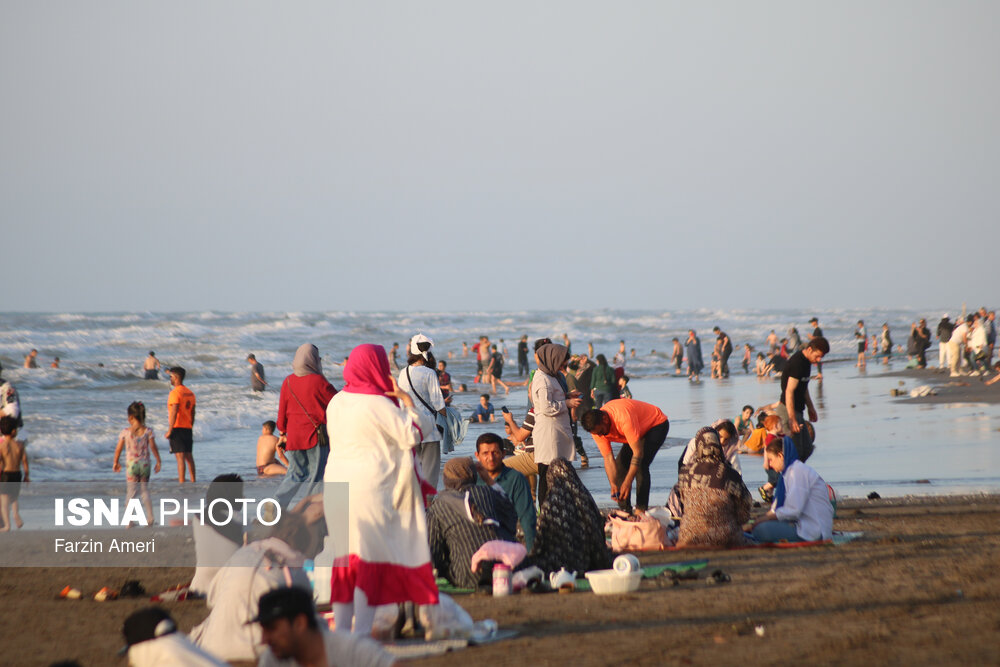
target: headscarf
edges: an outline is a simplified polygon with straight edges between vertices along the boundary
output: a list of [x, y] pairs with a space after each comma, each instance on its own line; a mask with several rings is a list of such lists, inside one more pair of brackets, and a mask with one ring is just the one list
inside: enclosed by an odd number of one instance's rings
[[788, 436], [784, 436], [783, 441], [783, 447], [784, 469], [782, 475], [775, 488], [774, 501], [774, 507], [775, 509], [783, 506], [786, 496], [786, 489], [785, 478], [792, 464], [798, 460], [798, 454], [797, 449], [792, 438]]
[[[343, 374], [345, 382], [344, 391], [350, 393], [384, 396], [387, 392], [392, 390], [392, 384], [389, 378], [390, 371], [387, 353], [382, 346], [371, 344], [362, 344], [352, 350], [345, 365]], [[398, 405], [398, 400], [391, 399], [394, 404]]]
[[718, 432], [710, 427], [704, 427], [698, 431], [695, 437], [695, 448], [694, 457], [690, 463], [682, 467], [678, 480], [678, 486], [681, 490], [697, 488], [710, 488], [723, 490], [736, 498], [740, 498], [745, 494], [749, 494], [741, 477], [727, 461], [721, 446]]
[[[425, 361], [430, 361], [430, 349], [433, 345], [433, 341], [421, 333], [419, 333], [410, 338], [407, 348], [408, 354], [423, 357]], [[425, 349], [421, 349], [422, 345]]]
[[298, 348], [295, 354], [292, 365], [294, 374], [299, 377], [314, 374], [322, 375], [321, 359], [317, 348], [314, 344], [305, 343]]
[[547, 572], [556, 571], [563, 567], [576, 572], [610, 568], [612, 563], [611, 553], [606, 542], [604, 530], [605, 522], [592, 496], [580, 480], [572, 465], [565, 458], [557, 458], [549, 464], [546, 475], [548, 493], [539, 513], [536, 536], [531, 553], [525, 562], [530, 565], [535, 565]]
[[539, 364], [539, 370], [553, 378], [557, 378], [561, 376], [560, 369], [567, 360], [569, 356], [569, 351], [565, 346], [557, 344], [550, 343], [541, 346], [536, 352]]
[[470, 457], [459, 457], [448, 460], [443, 467], [443, 479], [445, 488], [456, 490], [460, 490], [476, 483], [477, 474], [475, 466]]

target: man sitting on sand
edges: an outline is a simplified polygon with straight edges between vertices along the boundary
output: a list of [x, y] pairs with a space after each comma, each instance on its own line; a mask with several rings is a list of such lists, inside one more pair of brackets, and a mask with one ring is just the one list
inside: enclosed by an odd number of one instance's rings
[[258, 615], [251, 621], [261, 624], [262, 643], [267, 647], [257, 663], [261, 667], [271, 667], [299, 665], [361, 665], [375, 667], [388, 667], [395, 664], [395, 658], [370, 638], [365, 638], [345, 632], [331, 632], [325, 627], [320, 626], [311, 593], [294, 586], [270, 591], [261, 596], [258, 603]]
[[[262, 433], [257, 442], [256, 468], [258, 476], [277, 476], [286, 474], [288, 463], [284, 450], [278, 447], [278, 437], [274, 435], [276, 428], [276, 422], [269, 420], [262, 423]], [[282, 463], [277, 462], [277, 458], [281, 459]]]
[[186, 635], [178, 631], [177, 624], [167, 611], [159, 607], [147, 607], [135, 612], [125, 619], [122, 631], [127, 644], [128, 664], [133, 667], [152, 667], [162, 665], [186, 665], [192, 667], [208, 667], [223, 666], [228, 664], [193, 644]]
[[[494, 433], [483, 433], [476, 441], [476, 456], [481, 468], [490, 481], [500, 486], [514, 507], [525, 539], [525, 546], [530, 552], [534, 539], [537, 519], [533, 498], [528, 481], [523, 474], [506, 466], [503, 460], [502, 439]], [[488, 480], [481, 477], [476, 484], [488, 485]]]

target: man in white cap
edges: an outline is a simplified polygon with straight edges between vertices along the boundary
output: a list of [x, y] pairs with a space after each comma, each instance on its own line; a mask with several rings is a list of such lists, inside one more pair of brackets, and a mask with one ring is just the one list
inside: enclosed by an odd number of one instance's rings
[[[436, 362], [430, 350], [434, 341], [419, 332], [411, 338], [407, 347], [407, 366], [400, 371], [397, 382], [400, 389], [414, 396], [417, 409], [423, 410], [433, 423], [439, 415], [446, 415], [446, 406], [440, 387], [438, 376], [435, 370]], [[440, 448], [442, 433], [439, 426], [429, 433], [425, 433], [422, 441], [416, 448], [417, 458], [420, 462], [422, 475], [427, 482], [436, 488], [440, 479], [441, 461], [441, 453]]]

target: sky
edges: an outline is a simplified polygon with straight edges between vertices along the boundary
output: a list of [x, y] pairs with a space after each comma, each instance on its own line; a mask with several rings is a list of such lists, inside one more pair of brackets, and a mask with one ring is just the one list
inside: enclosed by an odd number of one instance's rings
[[996, 303], [995, 254], [1000, 246], [1000, 75], [1000, 3], [985, 1], [771, 2], [378, 2], [0, 2], [0, 215], [5, 283], [0, 311], [232, 311], [648, 309], [918, 306]]

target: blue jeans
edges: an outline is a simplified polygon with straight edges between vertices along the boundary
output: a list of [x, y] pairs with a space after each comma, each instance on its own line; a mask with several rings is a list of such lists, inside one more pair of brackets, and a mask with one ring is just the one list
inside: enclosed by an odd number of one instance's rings
[[613, 399], [610, 391], [594, 391], [594, 407], [599, 410], [605, 404], [609, 401]]
[[289, 464], [287, 473], [274, 494], [274, 498], [284, 507], [288, 507], [300, 489], [305, 486], [305, 496], [322, 492], [322, 483], [329, 451], [329, 447], [316, 446], [310, 449], [286, 451]]
[[758, 542], [767, 543], [776, 543], [781, 541], [792, 542], [799, 542], [804, 541], [798, 536], [794, 522], [777, 520], [760, 523], [753, 528], [753, 536]]

